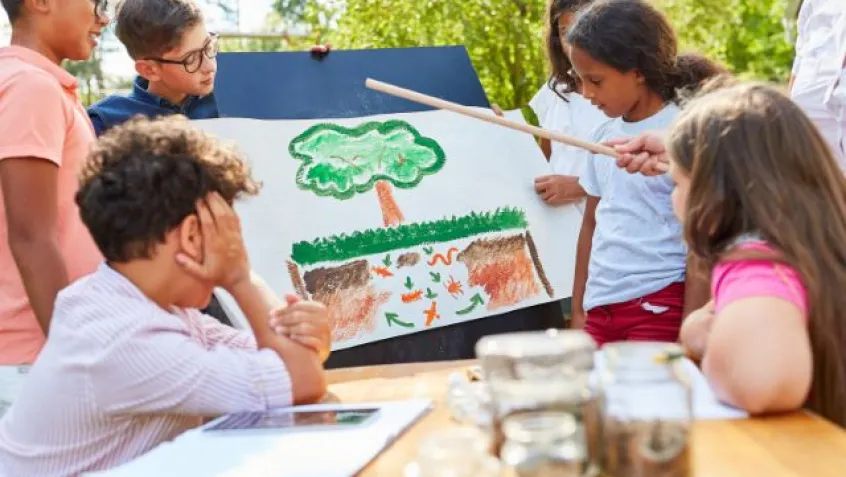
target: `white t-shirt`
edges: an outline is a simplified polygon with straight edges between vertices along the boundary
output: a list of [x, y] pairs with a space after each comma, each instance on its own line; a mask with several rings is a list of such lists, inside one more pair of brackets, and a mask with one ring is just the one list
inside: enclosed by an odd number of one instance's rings
[[[568, 101], [564, 100], [545, 83], [536, 94], [529, 104], [537, 116], [541, 127], [558, 132], [584, 140], [590, 140], [596, 130], [603, 124], [610, 120], [607, 116], [580, 95], [575, 93], [569, 93], [565, 95]], [[574, 176], [580, 176], [590, 153], [581, 149], [558, 142], [552, 141], [550, 163], [554, 174]]]
[[793, 86], [790, 93], [791, 98], [801, 107], [815, 124], [833, 150], [841, 167], [846, 166], [846, 160], [840, 147], [840, 137], [842, 133], [842, 126], [835, 113], [827, 103], [832, 86], [839, 77], [842, 66], [843, 57], [838, 48], [838, 38], [842, 36], [842, 18], [846, 13], [846, 0], [805, 0], [800, 10], [798, 22], [798, 33], [796, 45], [796, 55], [793, 67]]
[[[838, 53], [836, 57], [840, 67], [839, 72], [834, 78], [826, 94], [825, 101], [826, 106], [831, 113], [835, 116], [837, 123], [837, 130], [838, 134], [836, 146], [840, 147], [834, 151], [841, 155], [837, 158], [843, 171], [846, 172], [846, 12], [839, 16], [834, 28], [836, 49]], [[844, 2], [844, 9], [846, 9], [846, 2]]]

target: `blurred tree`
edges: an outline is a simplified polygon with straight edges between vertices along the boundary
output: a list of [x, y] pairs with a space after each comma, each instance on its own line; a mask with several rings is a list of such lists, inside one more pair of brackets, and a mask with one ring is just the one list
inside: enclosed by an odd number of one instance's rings
[[778, 82], [786, 82], [789, 75], [793, 57], [793, 47], [790, 41], [793, 26], [784, 20], [791, 15], [787, 11], [789, 0], [658, 0], [676, 28], [682, 48], [696, 50], [722, 62], [736, 74], [742, 77]]
[[95, 49], [90, 59], [85, 61], [69, 62], [65, 62], [63, 66], [66, 70], [77, 78], [80, 97], [81, 101], [87, 106], [101, 99], [104, 95], [105, 87], [104, 89], [105, 80], [103, 72], [102, 63], [103, 52], [99, 49]]
[[339, 48], [378, 48], [451, 45], [464, 44], [467, 49], [490, 100], [507, 109], [525, 106], [546, 78], [546, 64], [543, 45], [543, 20], [546, 4], [546, 0], [430, 0], [423, 2], [408, 0], [348, 0], [338, 22], [338, 28], [332, 43]]

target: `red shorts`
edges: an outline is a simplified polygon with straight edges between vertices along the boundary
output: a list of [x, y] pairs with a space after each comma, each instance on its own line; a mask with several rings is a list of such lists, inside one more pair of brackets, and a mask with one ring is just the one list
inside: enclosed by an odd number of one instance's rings
[[677, 342], [683, 316], [685, 286], [683, 282], [678, 282], [649, 295], [626, 302], [602, 306], [587, 310], [586, 317], [585, 331], [591, 335], [599, 346], [615, 341], [648, 341]]

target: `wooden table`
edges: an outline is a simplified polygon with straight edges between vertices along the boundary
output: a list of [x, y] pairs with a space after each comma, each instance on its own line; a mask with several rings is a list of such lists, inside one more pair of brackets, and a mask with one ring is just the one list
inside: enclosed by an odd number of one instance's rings
[[[696, 423], [694, 430], [695, 477], [846, 477], [846, 433], [823, 419], [804, 412], [798, 412], [786, 416], [735, 421], [715, 421]], [[367, 467], [360, 475], [364, 477], [400, 476], [403, 466], [415, 457], [420, 440], [433, 431], [457, 424], [451, 420], [445, 405], [447, 377], [451, 372], [462, 371], [474, 361], [390, 365], [328, 371], [331, 392], [343, 402], [359, 402], [428, 397], [436, 403], [435, 409], [415, 425], [391, 447]]]

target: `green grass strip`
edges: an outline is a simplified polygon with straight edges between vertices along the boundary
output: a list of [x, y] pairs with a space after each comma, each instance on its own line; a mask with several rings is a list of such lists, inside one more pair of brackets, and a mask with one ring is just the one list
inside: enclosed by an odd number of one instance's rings
[[516, 208], [499, 208], [492, 212], [474, 213], [460, 217], [454, 217], [428, 222], [414, 223], [391, 228], [378, 228], [295, 243], [292, 248], [292, 260], [300, 265], [306, 266], [322, 262], [336, 262], [403, 249], [407, 249], [426, 244], [440, 243], [492, 232], [526, 228], [528, 224], [524, 212]]

